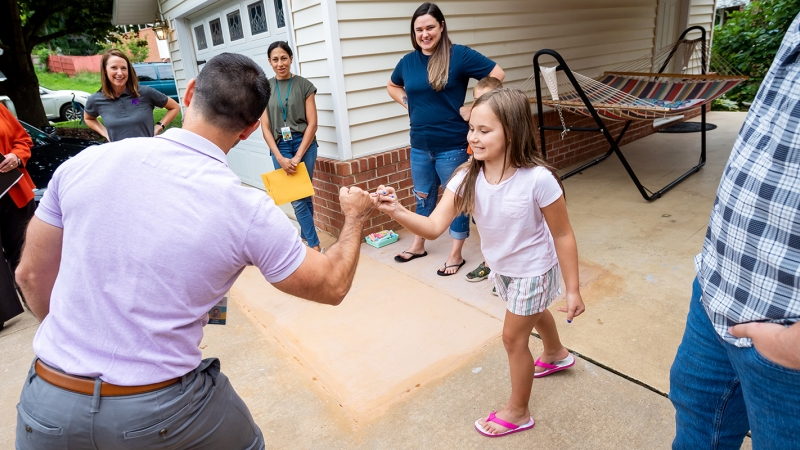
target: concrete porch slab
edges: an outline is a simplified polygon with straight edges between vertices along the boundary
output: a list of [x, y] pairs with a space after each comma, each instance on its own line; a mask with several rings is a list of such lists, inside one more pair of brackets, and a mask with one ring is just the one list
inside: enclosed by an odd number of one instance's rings
[[232, 289], [231, 294], [262, 327], [265, 333], [283, 346], [288, 353], [311, 373], [316, 382], [355, 420], [362, 423], [380, 413], [391, 403], [404, 397], [424, 383], [450, 372], [461, 364], [463, 360], [500, 335], [502, 325], [501, 321], [439, 292], [410, 277], [399, 273], [367, 256], [362, 254], [352, 290], [340, 306], [332, 307], [298, 299], [274, 289], [255, 268], [247, 268]]
[[[467, 263], [454, 275], [447, 277], [440, 276], [435, 272], [442, 267], [449, 254], [452, 241], [447, 232], [434, 241], [426, 241], [426, 249], [428, 256], [404, 263], [394, 262], [394, 256], [403, 251], [410, 245], [414, 237], [412, 233], [404, 229], [398, 230], [401, 239], [395, 243], [378, 249], [362, 243], [362, 255], [369, 256], [391, 268], [449, 296], [474, 307], [500, 320], [505, 318], [506, 304], [500, 298], [491, 294], [493, 284], [486, 280], [479, 282], [467, 282], [464, 275], [476, 268], [483, 259], [480, 249], [480, 237], [473, 223], [470, 237], [464, 247], [462, 254]], [[605, 269], [589, 261], [581, 260], [579, 264], [580, 283], [582, 288], [587, 287], [608, 273]], [[563, 299], [564, 293], [558, 298]]]

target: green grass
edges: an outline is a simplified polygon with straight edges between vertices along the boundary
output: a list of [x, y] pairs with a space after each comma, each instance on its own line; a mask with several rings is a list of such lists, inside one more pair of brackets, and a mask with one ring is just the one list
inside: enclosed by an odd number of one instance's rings
[[43, 71], [36, 69], [36, 75], [39, 81], [39, 85], [52, 90], [78, 90], [87, 92], [91, 94], [99, 90], [101, 85], [100, 73], [79, 72], [75, 77], [70, 77], [63, 73], [54, 73]]
[[[68, 122], [59, 122], [52, 124], [56, 127], [71, 128], [88, 128], [88, 126], [83, 123], [79, 121], [70, 121]], [[155, 109], [153, 113], [154, 119], [154, 123], [159, 121], [167, 114], [167, 110], [163, 108]], [[182, 118], [181, 112], [179, 112], [175, 119], [167, 126], [167, 129], [174, 128], [180, 128], [182, 124], [181, 122]], [[101, 123], [103, 122], [102, 117], [98, 118]]]

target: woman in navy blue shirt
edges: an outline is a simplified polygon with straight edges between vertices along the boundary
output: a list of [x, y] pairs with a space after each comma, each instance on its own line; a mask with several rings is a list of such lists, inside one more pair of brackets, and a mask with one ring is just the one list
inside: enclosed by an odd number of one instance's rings
[[[470, 78], [480, 79], [490, 75], [502, 81], [505, 74], [497, 64], [469, 47], [453, 44], [448, 37], [444, 16], [436, 4], [425, 2], [417, 9], [411, 18], [411, 38], [414, 51], [404, 56], [395, 68], [387, 87], [390, 96], [408, 110], [410, 116], [411, 170], [417, 204], [416, 213], [428, 217], [437, 203], [439, 187], [446, 184], [456, 168], [468, 160], [467, 147], [468, 125], [458, 112], [464, 102]], [[467, 216], [459, 216], [451, 224], [450, 231], [453, 241], [451, 252], [443, 268], [437, 271], [440, 276], [454, 275], [465, 263], [461, 253], [464, 241], [469, 235], [469, 220]], [[395, 256], [395, 261], [404, 262], [427, 255], [423, 238], [416, 235], [413, 244], [405, 251]]]

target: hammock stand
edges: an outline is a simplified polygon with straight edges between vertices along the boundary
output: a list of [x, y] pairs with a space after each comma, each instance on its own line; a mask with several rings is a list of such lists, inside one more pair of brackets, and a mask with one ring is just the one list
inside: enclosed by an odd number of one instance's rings
[[[640, 117], [615, 113], [614, 109], [603, 110], [599, 113], [562, 57], [554, 50], [544, 49], [537, 52], [533, 59], [538, 121], [542, 156], [546, 160], [545, 130], [561, 131], [598, 132], [603, 134], [610, 147], [606, 153], [560, 177], [562, 180], [599, 163], [609, 157], [612, 153], [617, 155], [642, 197], [648, 201], [654, 201], [686, 178], [700, 170], [706, 164], [706, 112], [705, 105], [710, 99], [694, 105], [689, 109], [701, 106], [701, 145], [699, 163], [660, 189], [654, 192], [644, 187], [619, 148], [619, 144], [633, 120], [653, 119], [644, 114]], [[558, 63], [555, 72], [562, 71], [569, 81], [579, 98], [565, 102], [568, 108], [592, 117], [598, 127], [568, 127], [562, 122], [562, 126], [544, 126], [543, 102], [541, 84], [542, 70], [538, 59], [545, 55], [553, 57]], [[706, 75], [707, 60], [705, 28], [698, 26], [693, 26], [684, 31], [661, 66], [658, 73], [663, 73], [685, 37], [692, 29], [701, 31], [702, 59], [702, 75]], [[600, 116], [601, 114], [611, 119], [627, 121], [616, 139], [612, 136]], [[616, 72], [621, 76], [627, 73]], [[640, 73], [638, 75], [657, 75]], [[631, 72], [626, 75], [636, 75]]]

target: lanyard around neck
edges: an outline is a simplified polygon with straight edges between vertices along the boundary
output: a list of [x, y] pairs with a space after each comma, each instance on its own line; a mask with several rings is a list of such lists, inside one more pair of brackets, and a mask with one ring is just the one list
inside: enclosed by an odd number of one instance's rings
[[280, 79], [279, 81], [276, 77], [276, 89], [279, 102], [279, 105], [281, 109], [284, 123], [284, 125], [286, 124], [288, 108], [288, 101], [290, 93], [293, 80], [293, 75], [290, 75], [290, 79], [288, 85], [287, 94], [284, 102], [281, 98], [281, 93], [279, 83]]

